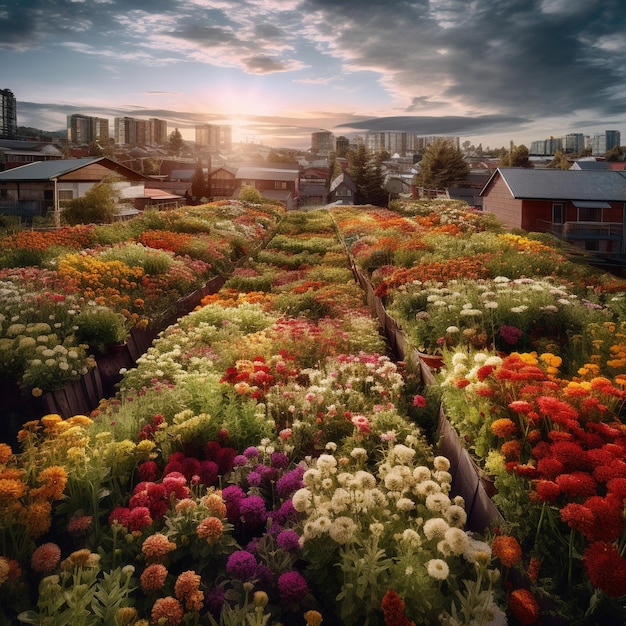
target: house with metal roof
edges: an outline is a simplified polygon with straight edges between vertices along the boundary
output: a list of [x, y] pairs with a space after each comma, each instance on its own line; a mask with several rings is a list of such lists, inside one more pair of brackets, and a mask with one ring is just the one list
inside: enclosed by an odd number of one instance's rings
[[271, 163], [266, 165], [245, 165], [238, 167], [235, 177], [236, 188], [232, 196], [237, 197], [241, 188], [245, 186], [251, 186], [258, 190], [263, 197], [285, 203], [287, 211], [297, 207], [299, 199], [299, 183], [300, 173], [298, 164], [282, 163]]
[[145, 205], [146, 198], [145, 187], [150, 178], [106, 157], [66, 159], [35, 162], [5, 171], [0, 173], [0, 213], [18, 215], [26, 220], [53, 213], [58, 219], [63, 201], [81, 197], [96, 184], [109, 177], [113, 177], [121, 197], [121, 213], [127, 216], [137, 212], [136, 200]]
[[566, 170], [550, 169], [498, 168], [492, 175], [480, 193], [483, 201], [483, 210], [493, 213], [507, 228], [538, 232], [548, 232], [584, 250], [614, 257], [626, 254], [626, 172], [589, 169]]
[[332, 203], [342, 205], [353, 205], [357, 189], [356, 185], [351, 177], [345, 172], [340, 174], [331, 182], [329, 196], [329, 203]]

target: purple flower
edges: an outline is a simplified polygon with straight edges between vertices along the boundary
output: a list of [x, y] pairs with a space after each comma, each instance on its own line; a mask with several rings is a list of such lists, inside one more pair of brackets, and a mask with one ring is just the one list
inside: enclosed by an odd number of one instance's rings
[[261, 483], [262, 477], [259, 473], [255, 471], [251, 471], [248, 475], [247, 479], [249, 486], [254, 487], [258, 487]]
[[265, 501], [260, 496], [252, 495], [240, 501], [239, 506], [240, 517], [246, 525], [251, 528], [255, 528], [265, 523], [266, 516]]
[[296, 468], [284, 474], [276, 483], [276, 490], [278, 495], [283, 498], [288, 497], [304, 486], [302, 479], [304, 472], [304, 468], [300, 467], [296, 467]]
[[219, 620], [220, 615], [225, 599], [225, 591], [223, 587], [213, 587], [206, 593], [205, 604], [208, 610], [215, 619]]
[[254, 555], [247, 551], [243, 550], [233, 552], [229, 557], [226, 566], [227, 573], [237, 579], [243, 581], [247, 581], [254, 577], [257, 569], [257, 563]]
[[515, 345], [523, 334], [523, 331], [516, 327], [507, 325], [503, 325], [499, 330], [499, 334], [506, 343], [510, 345]]
[[294, 530], [284, 530], [279, 533], [276, 539], [277, 544], [280, 549], [289, 552], [294, 552], [300, 549], [299, 536]]
[[291, 500], [289, 499], [282, 504], [279, 509], [271, 512], [267, 516], [272, 518], [273, 524], [277, 524], [284, 525], [289, 521], [295, 521], [297, 518], [297, 513], [295, 509]]
[[230, 523], [234, 523], [239, 519], [240, 513], [240, 503], [245, 497], [245, 492], [237, 485], [230, 485], [222, 490], [222, 498], [226, 504], [227, 512], [227, 517]]
[[248, 460], [246, 456], [242, 455], [236, 455], [233, 460], [233, 465], [236, 467], [242, 467], [247, 465]]
[[278, 587], [281, 599], [285, 604], [299, 604], [300, 602], [309, 591], [306, 581], [302, 575], [296, 571], [289, 571], [280, 575], [278, 579]]
[[244, 456], [249, 459], [258, 457], [259, 453], [257, 448], [253, 446], [249, 446], [251, 447], [246, 448], [243, 453]]
[[269, 591], [272, 585], [272, 573], [269, 567], [263, 564], [258, 564], [255, 576], [257, 580], [257, 586], [262, 589]]
[[285, 453], [279, 452], [274, 452], [271, 456], [271, 466], [275, 468], [282, 469], [286, 468], [289, 464], [289, 459]]

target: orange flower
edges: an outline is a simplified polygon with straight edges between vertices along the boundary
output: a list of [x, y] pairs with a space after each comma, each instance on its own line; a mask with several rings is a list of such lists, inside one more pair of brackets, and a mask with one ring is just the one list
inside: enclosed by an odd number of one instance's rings
[[152, 622], [161, 626], [178, 626], [182, 621], [184, 614], [184, 610], [179, 601], [175, 598], [170, 596], [157, 599], [152, 608], [151, 615]]
[[213, 493], [206, 496], [203, 501], [204, 505], [215, 515], [221, 518], [225, 518], [227, 513], [226, 505], [220, 495]]
[[208, 544], [212, 544], [219, 540], [223, 533], [223, 524], [221, 520], [216, 517], [207, 517], [198, 525], [196, 531], [199, 538], [206, 540]]
[[9, 445], [4, 443], [0, 443], [0, 465], [4, 465], [8, 462], [12, 455], [12, 450]]
[[162, 589], [164, 586], [167, 578], [168, 572], [167, 568], [161, 564], [155, 563], [147, 566], [143, 573], [141, 574], [140, 579], [141, 587], [145, 594]]
[[505, 567], [509, 568], [513, 567], [521, 560], [522, 554], [522, 550], [520, 545], [516, 538], [512, 536], [502, 535], [497, 535], [492, 542], [492, 552], [500, 561]]
[[491, 429], [492, 433], [498, 437], [503, 439], [507, 439], [515, 435], [519, 431], [516, 425], [510, 418], [501, 418], [495, 420], [491, 425]]
[[17, 478], [0, 478], [0, 500], [13, 500], [22, 497], [26, 492], [27, 487], [22, 481]]
[[142, 546], [142, 552], [147, 558], [149, 562], [154, 562], [163, 559], [168, 553], [176, 548], [176, 544], [172, 542], [164, 535], [160, 533], [157, 533], [146, 538]]
[[41, 471], [37, 478], [40, 483], [43, 483], [41, 488], [31, 490], [31, 496], [35, 498], [42, 497], [53, 501], [59, 499], [62, 495], [67, 483], [67, 472], [62, 466], [51, 466]]
[[515, 589], [509, 596], [509, 610], [512, 616], [523, 625], [527, 626], [536, 622], [539, 618], [540, 611], [539, 606], [533, 594], [528, 589]]
[[26, 522], [28, 530], [33, 537], [39, 537], [49, 530], [51, 522], [51, 503], [47, 500], [43, 500], [39, 499], [27, 506], [27, 518]]

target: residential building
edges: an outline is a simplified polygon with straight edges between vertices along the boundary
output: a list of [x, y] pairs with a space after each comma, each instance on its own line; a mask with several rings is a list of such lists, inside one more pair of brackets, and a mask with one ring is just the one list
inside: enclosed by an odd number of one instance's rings
[[626, 171], [586, 169], [559, 170], [555, 169], [497, 168], [480, 193], [483, 201], [483, 210], [493, 213], [510, 229], [520, 228], [527, 231], [548, 232], [583, 250], [605, 256], [623, 258], [626, 251]]
[[10, 89], [0, 89], [0, 139], [17, 139], [17, 106], [16, 99], [13, 93]]
[[270, 164], [250, 164], [238, 168], [235, 178], [237, 186], [233, 194], [235, 197], [239, 195], [239, 191], [242, 187], [251, 186], [258, 190], [264, 197], [285, 203], [287, 210], [296, 209], [299, 201], [299, 168], [298, 164], [282, 163], [274, 163]]
[[334, 203], [340, 205], [353, 205], [357, 189], [353, 179], [345, 171], [343, 173], [337, 176], [331, 183], [329, 193], [329, 203]]
[[97, 158], [69, 159], [35, 162], [5, 171], [0, 173], [0, 212], [6, 214], [16, 214], [27, 220], [35, 216], [44, 216], [52, 212], [59, 224], [62, 201], [81, 197], [96, 184], [113, 174], [119, 179], [115, 184], [121, 195], [120, 208], [122, 215], [128, 216], [137, 213], [137, 204], [144, 206], [147, 200], [152, 201], [150, 194], [146, 194], [146, 184], [150, 178], [105, 157]]
[[157, 118], [150, 118], [148, 121], [148, 136], [147, 145], [152, 146], [158, 146], [167, 144], [168, 140], [167, 128], [168, 129], [167, 121]]
[[63, 153], [55, 145], [50, 142], [29, 141], [15, 140], [0, 140], [0, 171], [11, 169], [37, 161], [58, 160], [63, 159]]
[[616, 130], [607, 130], [602, 133], [591, 136], [590, 146], [592, 155], [603, 155], [608, 151], [615, 147], [619, 147], [621, 139], [620, 131]]
[[314, 154], [324, 156], [329, 156], [336, 148], [335, 137], [332, 132], [325, 130], [321, 130], [311, 133], [311, 152]]
[[206, 124], [196, 125], [195, 130], [195, 138], [196, 146], [200, 148], [207, 148], [211, 151], [230, 150], [232, 146], [232, 129], [230, 126], [205, 123]]
[[114, 117], [114, 137], [115, 143], [119, 145], [136, 144], [137, 142], [136, 120], [134, 118], [125, 116]]
[[80, 114], [67, 115], [67, 121], [68, 141], [70, 144], [81, 145], [88, 144], [92, 142], [105, 141], [109, 139], [109, 120], [105, 118], [93, 117]]

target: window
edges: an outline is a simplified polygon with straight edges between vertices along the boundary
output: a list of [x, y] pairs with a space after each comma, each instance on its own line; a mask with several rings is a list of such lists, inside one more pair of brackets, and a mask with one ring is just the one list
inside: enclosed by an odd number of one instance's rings
[[58, 193], [58, 198], [60, 201], [67, 200], [72, 200], [73, 198], [73, 191], [71, 190], [59, 190]]
[[556, 224], [564, 224], [564, 207], [562, 203], [553, 203], [552, 208], [552, 222]]
[[274, 188], [277, 190], [286, 190], [287, 188], [287, 183], [284, 181], [275, 181], [274, 184]]
[[578, 209], [578, 221], [583, 222], [602, 222], [602, 208], [582, 208], [582, 207]]
[[585, 248], [583, 248], [587, 251], [595, 251], [595, 252], [599, 251], [599, 241], [595, 240], [586, 240], [584, 244]]

